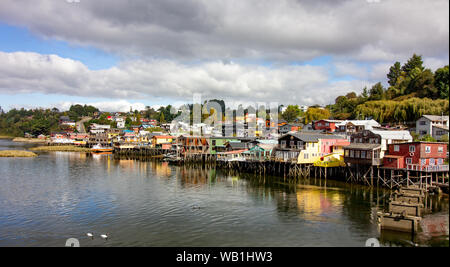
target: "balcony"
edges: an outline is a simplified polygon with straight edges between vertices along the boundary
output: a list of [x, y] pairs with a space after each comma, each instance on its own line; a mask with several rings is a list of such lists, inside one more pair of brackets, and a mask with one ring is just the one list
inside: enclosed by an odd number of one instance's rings
[[449, 165], [428, 165], [412, 164], [408, 164], [407, 166], [407, 170], [418, 171], [432, 172], [449, 171]]

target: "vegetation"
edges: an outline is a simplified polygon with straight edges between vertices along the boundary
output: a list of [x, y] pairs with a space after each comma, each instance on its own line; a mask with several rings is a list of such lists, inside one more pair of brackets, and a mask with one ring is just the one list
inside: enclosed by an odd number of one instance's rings
[[72, 105], [69, 110], [70, 111], [65, 112], [64, 115], [69, 116], [70, 119], [74, 121], [77, 121], [81, 119], [81, 117], [87, 116], [92, 117], [94, 114], [95, 113], [100, 111], [95, 107], [86, 105], [83, 106], [83, 105], [76, 104], [78, 105]]
[[29, 150], [36, 151], [55, 152], [88, 152], [92, 151], [88, 148], [80, 147], [71, 145], [68, 145], [64, 146], [41, 146], [33, 148], [32, 148]]
[[391, 66], [387, 75], [389, 88], [385, 88], [379, 81], [369, 89], [365, 87], [360, 95], [352, 92], [344, 96], [340, 96], [335, 99], [335, 104], [328, 107], [332, 113], [332, 117], [338, 119], [356, 119], [373, 118], [381, 123], [386, 122], [397, 122], [414, 121], [424, 114], [436, 115], [449, 114], [449, 103], [448, 99], [449, 81], [449, 67], [445, 66], [438, 69], [434, 72], [424, 67], [421, 56], [414, 54], [406, 63], [402, 65], [398, 62]]
[[61, 113], [56, 109], [39, 109], [27, 110], [23, 109], [13, 109], [5, 113], [0, 113], [0, 134], [2, 135], [23, 137], [27, 133], [31, 134], [36, 136], [41, 134], [48, 135], [52, 131], [56, 131], [60, 130], [59, 125], [59, 120]]
[[281, 114], [281, 117], [289, 123], [293, 122], [300, 117], [304, 113], [300, 109], [298, 105], [289, 105], [285, 111]]
[[0, 150], [0, 157], [35, 157], [38, 155], [34, 153], [29, 151], [17, 150]]
[[305, 114], [304, 122], [307, 124], [315, 120], [328, 119], [331, 115], [329, 110], [324, 108], [316, 108], [310, 107]]
[[36, 143], [45, 143], [46, 141], [46, 140], [35, 138], [29, 138], [17, 137], [12, 140], [14, 142], [19, 142]]

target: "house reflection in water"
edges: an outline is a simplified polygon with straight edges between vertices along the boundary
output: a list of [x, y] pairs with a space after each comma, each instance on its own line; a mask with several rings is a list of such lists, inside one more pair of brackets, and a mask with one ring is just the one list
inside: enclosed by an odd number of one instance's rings
[[183, 166], [178, 169], [177, 177], [180, 181], [180, 182], [183, 187], [195, 187], [199, 185], [205, 185], [216, 181], [216, 170], [208, 168], [197, 168], [189, 166]]
[[343, 203], [341, 196], [336, 192], [328, 192], [325, 190], [321, 190], [317, 188], [302, 188], [297, 191], [296, 195], [297, 199], [297, 206], [298, 210], [302, 213], [302, 217], [306, 219], [314, 219], [318, 216], [329, 213], [334, 212], [336, 208], [340, 208]]

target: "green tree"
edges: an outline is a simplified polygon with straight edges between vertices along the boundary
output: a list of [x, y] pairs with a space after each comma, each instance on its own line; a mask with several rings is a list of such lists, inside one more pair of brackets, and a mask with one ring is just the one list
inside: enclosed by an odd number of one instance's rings
[[282, 118], [288, 122], [292, 122], [300, 116], [301, 112], [301, 111], [298, 105], [289, 105], [286, 109], [282, 114]]
[[379, 100], [384, 99], [385, 95], [385, 90], [381, 82], [379, 82], [372, 86], [372, 87], [369, 92], [370, 96], [369, 95], [369, 100]]
[[394, 86], [397, 84], [398, 79], [401, 75], [402, 71], [400, 62], [395, 62], [393, 66], [391, 66], [388, 74], [387, 75], [389, 85]]
[[434, 77], [434, 85], [439, 93], [439, 97], [441, 98], [448, 99], [449, 97], [449, 67], [448, 65], [443, 67], [436, 70]]
[[425, 70], [424, 69], [422, 57], [419, 55], [413, 54], [413, 56], [403, 65], [401, 70], [407, 74], [407, 75], [413, 70], [416, 68], [417, 68], [421, 71]]
[[328, 109], [318, 108], [312, 108], [310, 107], [305, 114], [305, 123], [307, 124], [315, 120], [327, 119], [330, 118], [331, 115], [329, 110]]

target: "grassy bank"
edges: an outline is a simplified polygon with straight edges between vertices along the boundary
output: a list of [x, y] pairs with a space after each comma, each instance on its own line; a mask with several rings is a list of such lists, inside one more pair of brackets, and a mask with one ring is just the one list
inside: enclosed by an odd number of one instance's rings
[[12, 139], [15, 137], [11, 136], [8, 136], [0, 135], [0, 139]]
[[88, 152], [92, 151], [88, 148], [69, 145], [65, 146], [41, 146], [33, 148], [32, 148], [29, 150], [35, 151], [54, 152]]
[[44, 143], [48, 141], [46, 140], [35, 138], [29, 138], [17, 137], [12, 140], [14, 142], [19, 142], [36, 143]]
[[35, 157], [38, 155], [34, 153], [29, 151], [17, 150], [1, 150], [0, 153], [0, 157]]

